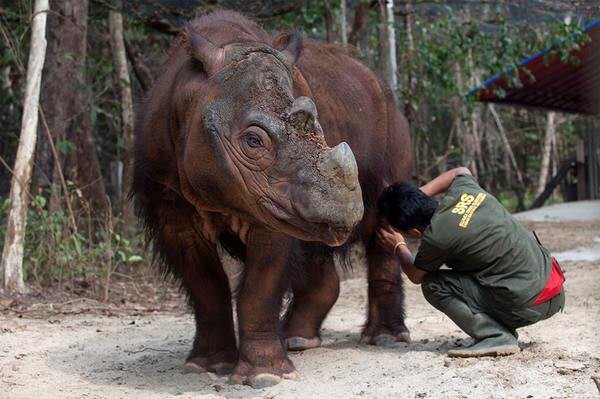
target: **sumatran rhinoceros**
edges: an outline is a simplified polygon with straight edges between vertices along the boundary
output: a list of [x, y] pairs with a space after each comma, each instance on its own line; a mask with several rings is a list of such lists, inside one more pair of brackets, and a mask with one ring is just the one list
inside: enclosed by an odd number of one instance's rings
[[[360, 341], [373, 345], [410, 338], [404, 320], [402, 281], [398, 261], [379, 247], [373, 237], [376, 224], [375, 200], [386, 184], [409, 177], [411, 158], [407, 120], [397, 111], [392, 92], [370, 69], [340, 48], [305, 40], [295, 34], [272, 37], [255, 24], [237, 13], [220, 11], [196, 19], [185, 27], [171, 50], [163, 71], [140, 110], [136, 131], [136, 147], [133, 191], [139, 216], [144, 221], [148, 236], [167, 269], [180, 280], [195, 314], [196, 334], [186, 365], [200, 372], [232, 373], [231, 380], [260, 387], [298, 376], [286, 352], [320, 346], [320, 325], [339, 295], [339, 281], [334, 265], [332, 248], [351, 241], [364, 241], [368, 266], [368, 318]], [[239, 345], [236, 340], [232, 308], [232, 292], [217, 250], [218, 244], [245, 264], [237, 298]], [[283, 295], [290, 289], [294, 296], [285, 318], [280, 319]]]

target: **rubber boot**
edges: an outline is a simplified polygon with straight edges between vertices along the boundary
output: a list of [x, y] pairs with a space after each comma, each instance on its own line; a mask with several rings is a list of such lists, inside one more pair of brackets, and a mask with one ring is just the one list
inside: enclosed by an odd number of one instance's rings
[[454, 321], [458, 326], [475, 340], [475, 344], [466, 348], [452, 349], [448, 351], [448, 356], [453, 357], [471, 357], [494, 356], [501, 356], [510, 355], [518, 352], [517, 338], [507, 329], [488, 315], [484, 313], [473, 313], [469, 307], [461, 301], [457, 300], [452, 300], [445, 309], [444, 313]]

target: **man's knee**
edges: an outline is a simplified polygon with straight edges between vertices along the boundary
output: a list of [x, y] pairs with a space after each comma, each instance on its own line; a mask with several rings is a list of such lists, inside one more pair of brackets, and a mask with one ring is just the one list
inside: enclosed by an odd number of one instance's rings
[[443, 273], [437, 272], [431, 272], [426, 275], [421, 283], [421, 287], [423, 295], [428, 302], [439, 310], [443, 310], [445, 301], [452, 295], [450, 291], [445, 288], [444, 280], [445, 280]]
[[435, 290], [435, 284], [438, 280], [439, 278], [438, 276], [439, 272], [431, 272], [427, 274], [426, 274], [423, 279], [421, 283], [421, 288], [424, 295], [428, 295], [432, 290]]

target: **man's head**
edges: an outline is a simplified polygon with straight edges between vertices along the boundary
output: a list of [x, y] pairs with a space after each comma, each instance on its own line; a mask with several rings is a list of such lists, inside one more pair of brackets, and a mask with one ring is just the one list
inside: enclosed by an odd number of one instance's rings
[[387, 220], [391, 226], [412, 238], [420, 238], [422, 233], [429, 224], [434, 213], [438, 205], [437, 201], [434, 200], [421, 191], [418, 187], [405, 183], [396, 183], [387, 187], [383, 192], [378, 200], [377, 205], [378, 210]]

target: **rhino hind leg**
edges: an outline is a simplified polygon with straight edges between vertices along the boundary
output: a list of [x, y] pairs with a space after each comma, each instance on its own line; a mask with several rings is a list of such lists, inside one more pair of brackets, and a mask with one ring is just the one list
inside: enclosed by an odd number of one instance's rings
[[368, 265], [368, 319], [362, 334], [361, 343], [382, 346], [391, 346], [400, 341], [410, 343], [410, 333], [405, 324], [404, 301], [404, 292], [400, 266], [396, 257], [385, 252], [376, 242], [374, 237], [366, 247], [366, 253]]
[[227, 277], [221, 265], [215, 246], [200, 235], [196, 226], [198, 216], [191, 207], [181, 201], [165, 202], [154, 202], [149, 210], [150, 221], [156, 226], [155, 243], [164, 260], [167, 270], [179, 279], [188, 297], [189, 302], [194, 312], [196, 324], [196, 331], [192, 349], [186, 361], [187, 371], [226, 373], [232, 370], [238, 358], [232, 311], [231, 296]]
[[[322, 323], [339, 296], [340, 284], [334, 263], [332, 251], [314, 251], [308, 248], [302, 254], [305, 278], [293, 285], [293, 299], [285, 318], [284, 333], [288, 350], [304, 350], [319, 347], [321, 343], [320, 330]], [[306, 246], [317, 245], [319, 244], [304, 244]]]

